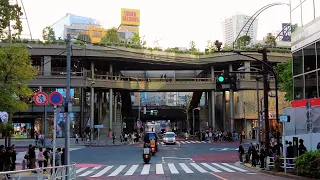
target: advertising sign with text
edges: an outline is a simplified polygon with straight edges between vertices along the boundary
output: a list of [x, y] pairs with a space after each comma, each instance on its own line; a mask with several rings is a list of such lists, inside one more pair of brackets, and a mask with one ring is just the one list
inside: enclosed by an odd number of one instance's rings
[[122, 25], [126, 25], [139, 26], [140, 24], [140, 10], [131, 9], [127, 9], [123, 8], [121, 10], [121, 23]]

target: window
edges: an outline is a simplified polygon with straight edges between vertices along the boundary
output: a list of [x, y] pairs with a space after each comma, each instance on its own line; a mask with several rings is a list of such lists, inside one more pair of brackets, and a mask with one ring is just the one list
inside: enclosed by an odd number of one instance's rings
[[313, 44], [303, 49], [304, 61], [304, 72], [306, 72], [311, 71], [316, 69], [316, 61], [315, 48], [315, 44]]
[[314, 0], [315, 14], [315, 18], [316, 18], [320, 17], [320, 1], [318, 0]]
[[307, 99], [312, 98], [316, 98], [317, 96], [317, 76], [316, 72], [311, 73], [305, 74], [305, 98]]
[[295, 9], [300, 3], [300, 0], [293, 0], [289, 1], [291, 2], [291, 9]]
[[291, 16], [292, 26], [296, 27], [292, 29], [292, 32], [296, 31], [297, 29], [301, 28], [302, 24], [301, 19], [301, 7], [299, 7], [295, 9], [291, 12]]
[[314, 20], [314, 11], [313, 0], [305, 0], [302, 4], [302, 21], [303, 25], [305, 25], [309, 23]]
[[302, 54], [302, 50], [300, 50], [294, 53], [293, 54], [293, 75], [298, 75], [303, 73], [303, 63]]
[[304, 82], [303, 75], [299, 76], [294, 78], [294, 100], [297, 100], [304, 99]]
[[320, 42], [319, 40], [316, 44], [317, 58], [317, 67], [319, 70], [320, 66]]

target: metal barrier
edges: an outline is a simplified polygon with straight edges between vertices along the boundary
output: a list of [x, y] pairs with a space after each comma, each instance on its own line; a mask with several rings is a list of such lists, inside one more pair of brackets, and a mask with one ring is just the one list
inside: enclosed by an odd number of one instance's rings
[[55, 167], [55, 171], [53, 167], [40, 168], [32, 169], [21, 170], [13, 171], [0, 172], [0, 179], [8, 180], [10, 179], [25, 180], [23, 179], [30, 180], [55, 180], [59, 179], [64, 180], [75, 180], [76, 178], [76, 164], [70, 164], [72, 165], [57, 166]]
[[[280, 167], [284, 169], [284, 173], [285, 171], [286, 173], [287, 169], [295, 169], [295, 158], [279, 158], [281, 163]], [[273, 157], [267, 157], [266, 162], [266, 169], [269, 170], [272, 168], [275, 168], [275, 159], [277, 158]]]

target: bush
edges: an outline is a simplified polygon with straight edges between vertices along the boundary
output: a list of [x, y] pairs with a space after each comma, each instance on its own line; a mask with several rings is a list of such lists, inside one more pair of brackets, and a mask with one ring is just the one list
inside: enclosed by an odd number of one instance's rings
[[274, 162], [274, 167], [277, 172], [283, 172], [284, 170], [284, 168], [280, 166], [283, 166], [284, 160], [280, 158], [285, 158], [282, 156], [278, 156], [280, 157], [275, 157]]
[[297, 175], [313, 178], [319, 178], [320, 176], [320, 150], [316, 150], [318, 151], [309, 151], [304, 154], [296, 159], [296, 171]]

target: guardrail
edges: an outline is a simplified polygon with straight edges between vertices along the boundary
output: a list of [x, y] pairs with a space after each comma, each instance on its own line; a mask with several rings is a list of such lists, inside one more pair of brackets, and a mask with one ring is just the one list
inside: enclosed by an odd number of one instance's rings
[[31, 169], [12, 171], [0, 172], [0, 179], [6, 179], [4, 180], [15, 179], [27, 179], [48, 180], [46, 179], [55, 180], [59, 180], [57, 179], [66, 180], [75, 180], [76, 178], [76, 164], [70, 164], [72, 165], [56, 166], [55, 168], [51, 167], [41, 168]]
[[[295, 169], [295, 158], [278, 158], [280, 161], [280, 167], [284, 169], [284, 173], [285, 171], [286, 173], [287, 169]], [[266, 160], [266, 169], [269, 170], [272, 168], [276, 168], [275, 165], [275, 161], [278, 159], [274, 157], [267, 157]]]

